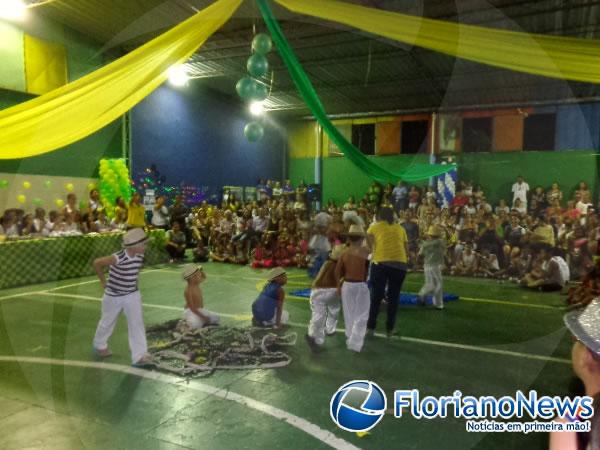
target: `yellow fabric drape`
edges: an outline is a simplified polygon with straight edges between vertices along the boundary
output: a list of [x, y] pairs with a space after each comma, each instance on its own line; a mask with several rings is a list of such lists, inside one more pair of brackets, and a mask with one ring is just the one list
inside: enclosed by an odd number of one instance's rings
[[67, 55], [66, 48], [62, 45], [49, 42], [25, 34], [24, 39], [25, 67], [25, 71], [27, 92], [39, 95], [44, 94], [67, 84], [68, 80], [67, 71]]
[[348, 25], [383, 37], [481, 63], [521, 72], [557, 78], [594, 83], [600, 83], [600, 40], [523, 33], [430, 19], [381, 10], [333, 0], [274, 0], [278, 3], [294, 12]]
[[0, 112], [0, 159], [25, 158], [49, 152], [84, 138], [115, 120], [138, 103], [167, 79], [166, 72], [170, 66], [184, 62], [217, 30], [226, 22], [238, 7], [242, 0], [219, 0], [162, 35], [150, 41], [132, 52], [76, 81], [37, 98], [4, 110]]

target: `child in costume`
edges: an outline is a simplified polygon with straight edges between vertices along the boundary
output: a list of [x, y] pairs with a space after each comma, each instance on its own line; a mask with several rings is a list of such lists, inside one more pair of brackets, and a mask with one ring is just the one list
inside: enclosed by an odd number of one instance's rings
[[346, 337], [346, 344], [348, 349], [356, 352], [360, 352], [364, 343], [370, 309], [370, 293], [366, 282], [369, 250], [363, 245], [366, 235], [363, 228], [359, 225], [351, 225], [349, 232], [347, 233], [349, 248], [342, 253], [336, 265], [335, 277], [339, 281], [338, 293], [342, 300]]
[[424, 267], [425, 283], [419, 292], [418, 303], [425, 306], [425, 296], [433, 294], [433, 302], [436, 309], [443, 309], [443, 290], [442, 269], [444, 265], [444, 259], [446, 248], [445, 242], [441, 237], [441, 231], [438, 226], [432, 225], [427, 232], [427, 240], [422, 243], [419, 253], [424, 259]]
[[312, 286], [310, 299], [311, 311], [311, 318], [308, 330], [307, 339], [310, 345], [323, 345], [325, 338], [325, 334], [330, 335], [334, 334], [336, 329], [338, 316], [341, 308], [340, 298], [337, 292], [338, 281], [335, 276], [335, 271], [338, 259], [345, 249], [342, 245], [334, 247], [328, 259], [322, 266]]
[[258, 326], [272, 326], [275, 328], [279, 328], [289, 320], [289, 313], [283, 310], [283, 305], [285, 294], [282, 287], [287, 283], [287, 275], [284, 269], [279, 266], [269, 271], [267, 278], [267, 283], [257, 299], [252, 303], [253, 325]]
[[[112, 355], [108, 347], [108, 340], [112, 334], [120, 313], [124, 312], [127, 319], [129, 342], [133, 365], [147, 365], [151, 360], [147, 352], [147, 344], [142, 312], [142, 302], [138, 284], [138, 276], [143, 263], [145, 249], [148, 238], [143, 230], [139, 228], [130, 229], [124, 236], [123, 241], [124, 249], [112, 255], [96, 259], [93, 265], [104, 291], [102, 302], [102, 315], [96, 331], [93, 343], [94, 350], [97, 355], [104, 358]], [[104, 267], [109, 267], [109, 276], [107, 281], [104, 272]]]
[[211, 312], [204, 309], [203, 295], [199, 285], [207, 279], [202, 266], [190, 266], [185, 267], [182, 273], [182, 278], [187, 284], [184, 293], [186, 303], [186, 307], [183, 314], [183, 318], [187, 324], [192, 329], [197, 329], [209, 325], [219, 325], [219, 316]]

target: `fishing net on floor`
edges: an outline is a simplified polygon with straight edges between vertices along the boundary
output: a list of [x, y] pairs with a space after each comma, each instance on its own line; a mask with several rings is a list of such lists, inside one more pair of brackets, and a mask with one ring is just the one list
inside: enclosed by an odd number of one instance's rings
[[186, 376], [197, 376], [210, 374], [217, 370], [231, 370], [266, 369], [283, 367], [289, 365], [293, 359], [284, 350], [288, 347], [295, 345], [297, 337], [296, 332], [283, 335], [274, 334], [270, 329], [251, 327], [242, 328], [223, 326], [213, 326], [193, 330], [188, 328], [184, 321], [176, 320], [147, 328], [148, 349], [152, 357], [151, 366], [159, 370]]

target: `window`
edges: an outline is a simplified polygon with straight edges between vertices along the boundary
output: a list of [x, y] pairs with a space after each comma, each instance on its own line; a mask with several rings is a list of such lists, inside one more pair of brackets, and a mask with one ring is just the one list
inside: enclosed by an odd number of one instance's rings
[[534, 114], [525, 118], [524, 125], [523, 150], [532, 151], [550, 151], [555, 150], [555, 142], [556, 114]]
[[359, 125], [352, 125], [352, 144], [356, 147], [361, 150], [362, 153], [366, 155], [375, 155], [375, 124], [361, 124]]
[[422, 120], [420, 121], [410, 121], [402, 122], [401, 141], [401, 154], [408, 154], [427, 153], [427, 140], [429, 124], [428, 120]]
[[492, 117], [486, 117], [484, 118], [467, 118], [463, 120], [463, 131], [462, 133], [463, 143], [462, 147], [464, 152], [470, 153], [483, 152], [490, 152], [492, 147]]

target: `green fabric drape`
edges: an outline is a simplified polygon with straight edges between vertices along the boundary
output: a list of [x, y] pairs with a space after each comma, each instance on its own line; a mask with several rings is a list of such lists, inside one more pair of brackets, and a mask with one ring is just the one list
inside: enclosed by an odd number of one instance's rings
[[266, 0], [258, 0], [258, 4], [263, 17], [278, 50], [301, 96], [319, 123], [330, 138], [350, 161], [363, 172], [375, 180], [385, 183], [401, 180], [412, 182], [426, 179], [443, 174], [455, 168], [454, 165], [415, 164], [398, 173], [391, 172], [372, 161], [346, 139], [329, 119], [319, 97], [286, 39]]
[[367, 32], [394, 40], [477, 62], [516, 71], [562, 79], [594, 83], [600, 83], [600, 40], [525, 33], [425, 18], [333, 0], [274, 0], [293, 12], [348, 25]]

